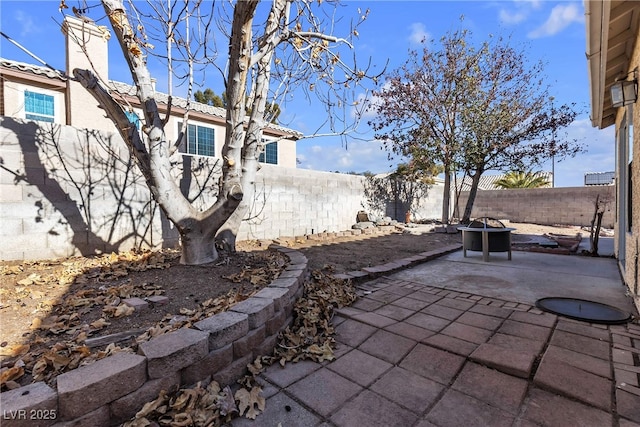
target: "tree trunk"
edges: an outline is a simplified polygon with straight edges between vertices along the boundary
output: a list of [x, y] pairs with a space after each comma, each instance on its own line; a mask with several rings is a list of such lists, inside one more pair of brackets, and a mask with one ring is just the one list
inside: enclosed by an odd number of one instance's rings
[[[256, 60], [257, 70], [254, 82], [251, 110], [249, 121], [244, 139], [244, 147], [242, 153], [242, 175], [241, 184], [244, 190], [244, 198], [234, 212], [222, 227], [216, 236], [216, 241], [225, 251], [235, 252], [236, 240], [242, 221], [250, 210], [251, 205], [254, 201], [256, 177], [259, 166], [258, 160], [259, 154], [259, 149], [262, 145], [263, 129], [266, 125], [265, 115], [271, 71], [271, 64], [275, 49], [273, 36], [263, 41], [258, 50], [265, 53]], [[272, 10], [267, 21], [264, 34], [276, 35], [277, 26], [286, 12], [287, 2], [273, 2]]]
[[444, 170], [444, 184], [443, 195], [442, 218], [442, 224], [449, 224], [450, 199], [451, 195], [450, 193], [451, 181], [451, 173], [449, 165], [445, 163]]
[[[171, 177], [170, 144], [164, 131], [164, 122], [159, 113], [155, 99], [156, 95], [146, 63], [127, 17], [122, 0], [103, 0], [102, 3], [131, 72], [144, 115], [146, 141], [143, 141], [137, 129], [130, 122], [120, 105], [89, 70], [74, 70], [73, 74], [84, 87], [91, 93], [114, 123], [146, 181], [154, 199], [181, 235], [183, 252], [181, 262], [187, 264], [197, 264], [213, 262], [218, 256], [214, 244], [215, 232], [231, 215], [242, 199], [242, 187], [239, 182], [238, 169], [224, 170], [218, 200], [203, 213], [192, 205], [182, 193], [176, 181]], [[236, 41], [239, 50], [247, 46], [246, 39], [251, 33], [238, 31], [239, 36]], [[244, 114], [233, 123], [239, 123], [241, 131]], [[234, 147], [239, 155], [243, 143], [240, 138], [240, 145]], [[250, 6], [247, 14], [250, 22], [253, 16]], [[244, 21], [240, 23], [243, 29], [251, 26]], [[247, 66], [244, 70], [246, 78]], [[247, 8], [241, 8], [245, 13]]]
[[473, 206], [476, 198], [480, 179], [482, 171], [478, 169], [472, 177], [472, 184], [469, 192], [469, 196], [466, 204], [464, 213], [461, 222], [465, 224], [469, 223]]
[[187, 265], [198, 265], [207, 264], [215, 261], [218, 257], [218, 253], [215, 246], [213, 236], [209, 233], [204, 233], [194, 230], [181, 233], [181, 238], [182, 250], [180, 262]]

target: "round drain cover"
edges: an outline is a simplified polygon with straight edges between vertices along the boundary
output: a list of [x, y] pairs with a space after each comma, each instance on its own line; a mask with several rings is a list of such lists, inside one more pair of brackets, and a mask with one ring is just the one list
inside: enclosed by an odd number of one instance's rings
[[549, 298], [543, 298], [536, 301], [536, 307], [542, 310], [563, 316], [592, 323], [611, 324], [621, 324], [631, 321], [631, 314], [612, 306], [596, 302], [572, 298], [551, 297]]

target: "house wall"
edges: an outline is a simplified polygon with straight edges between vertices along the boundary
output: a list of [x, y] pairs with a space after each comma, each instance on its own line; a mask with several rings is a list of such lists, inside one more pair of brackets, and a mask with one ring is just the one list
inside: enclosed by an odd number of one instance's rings
[[37, 89], [35, 91], [54, 97], [55, 118], [55, 122], [61, 124], [66, 123], [65, 96], [64, 88], [56, 90], [49, 85], [39, 84], [33, 82], [21, 81], [19, 78], [9, 77], [4, 74], [2, 75], [3, 95], [2, 99], [5, 115], [23, 119], [25, 119], [25, 91]]
[[[56, 112], [55, 123], [71, 125], [77, 128], [88, 128], [113, 133], [117, 131], [116, 127], [99, 106], [97, 102], [79, 82], [47, 77], [51, 72], [36, 74], [30, 71], [20, 71], [8, 68], [0, 68], [1, 80], [3, 87], [1, 100], [4, 115], [25, 120], [24, 101], [24, 90], [36, 88], [38, 92], [54, 95]], [[108, 82], [108, 38], [103, 27], [88, 24], [71, 16], [66, 16], [62, 28], [66, 50], [66, 73], [71, 76], [74, 69], [91, 69], [99, 78], [102, 83]], [[213, 128], [215, 135], [215, 158], [220, 159], [226, 133], [224, 117], [191, 110], [189, 123]], [[278, 166], [296, 168], [296, 141], [292, 139], [283, 139], [278, 141]], [[176, 141], [179, 131], [179, 125], [184, 119], [185, 110], [173, 104], [171, 116], [165, 128], [166, 136], [169, 141]], [[139, 100], [132, 96], [123, 95], [119, 98], [125, 108], [131, 108], [142, 120], [144, 116], [139, 106]], [[265, 137], [271, 139], [279, 138], [282, 133], [291, 138], [290, 132], [283, 128], [265, 129]], [[166, 114], [166, 105], [162, 104], [158, 106], [161, 114]], [[91, 53], [91, 59], [87, 58], [86, 52]]]
[[[615, 186], [590, 186], [588, 187], [564, 187], [533, 189], [484, 190], [477, 193], [471, 216], [472, 218], [485, 216], [513, 221], [549, 225], [555, 224], [589, 226], [594, 214], [596, 196], [608, 201], [603, 220], [602, 226], [606, 228], [613, 228], [615, 220]], [[460, 211], [464, 211], [469, 192], [462, 192], [459, 202]]]
[[[640, 281], [639, 277], [640, 237], [640, 160], [640, 123], [640, 103], [636, 101], [636, 103], [626, 109], [629, 116], [629, 122], [633, 123], [632, 152], [628, 154], [633, 160], [631, 170], [631, 210], [631, 229], [629, 230], [626, 225], [616, 221], [616, 232], [615, 247], [618, 252], [620, 236], [624, 233], [624, 254], [616, 253], [617, 257], [620, 261], [620, 267], [623, 278], [637, 306], [640, 310]], [[636, 43], [630, 62], [629, 70], [636, 68], [640, 70], [640, 43]], [[625, 108], [618, 108], [616, 119], [616, 138], [626, 111]], [[627, 209], [624, 200], [619, 200], [618, 210]], [[616, 165], [616, 177], [619, 182], [620, 168], [628, 165]], [[640, 37], [637, 33], [636, 41]]]

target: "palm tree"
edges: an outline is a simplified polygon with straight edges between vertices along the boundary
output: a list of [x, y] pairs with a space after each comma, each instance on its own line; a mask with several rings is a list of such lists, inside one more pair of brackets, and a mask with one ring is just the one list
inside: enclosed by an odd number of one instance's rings
[[512, 171], [507, 173], [501, 178], [495, 181], [494, 186], [504, 189], [523, 188], [537, 188], [544, 187], [550, 184], [550, 181], [545, 178], [542, 174], [542, 172], [522, 171]]

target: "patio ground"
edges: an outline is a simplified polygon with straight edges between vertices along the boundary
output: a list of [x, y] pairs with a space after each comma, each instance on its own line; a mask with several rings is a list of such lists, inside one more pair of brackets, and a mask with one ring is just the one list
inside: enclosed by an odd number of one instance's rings
[[640, 426], [640, 388], [638, 383], [640, 344], [640, 327], [636, 321], [623, 325], [602, 325], [576, 321], [540, 311], [534, 306], [537, 298], [551, 296], [567, 296], [601, 301], [636, 313], [621, 281], [615, 259], [517, 252], [509, 262], [504, 254], [492, 254], [488, 264], [477, 251], [466, 258], [458, 251], [426, 263], [362, 283], [359, 287], [360, 297], [352, 307], [342, 309], [335, 318], [338, 346], [335, 360], [328, 363], [298, 362], [283, 369], [276, 365], [270, 367], [260, 376], [267, 399], [265, 412], [254, 421], [240, 419], [233, 421], [233, 426], [444, 426]]

